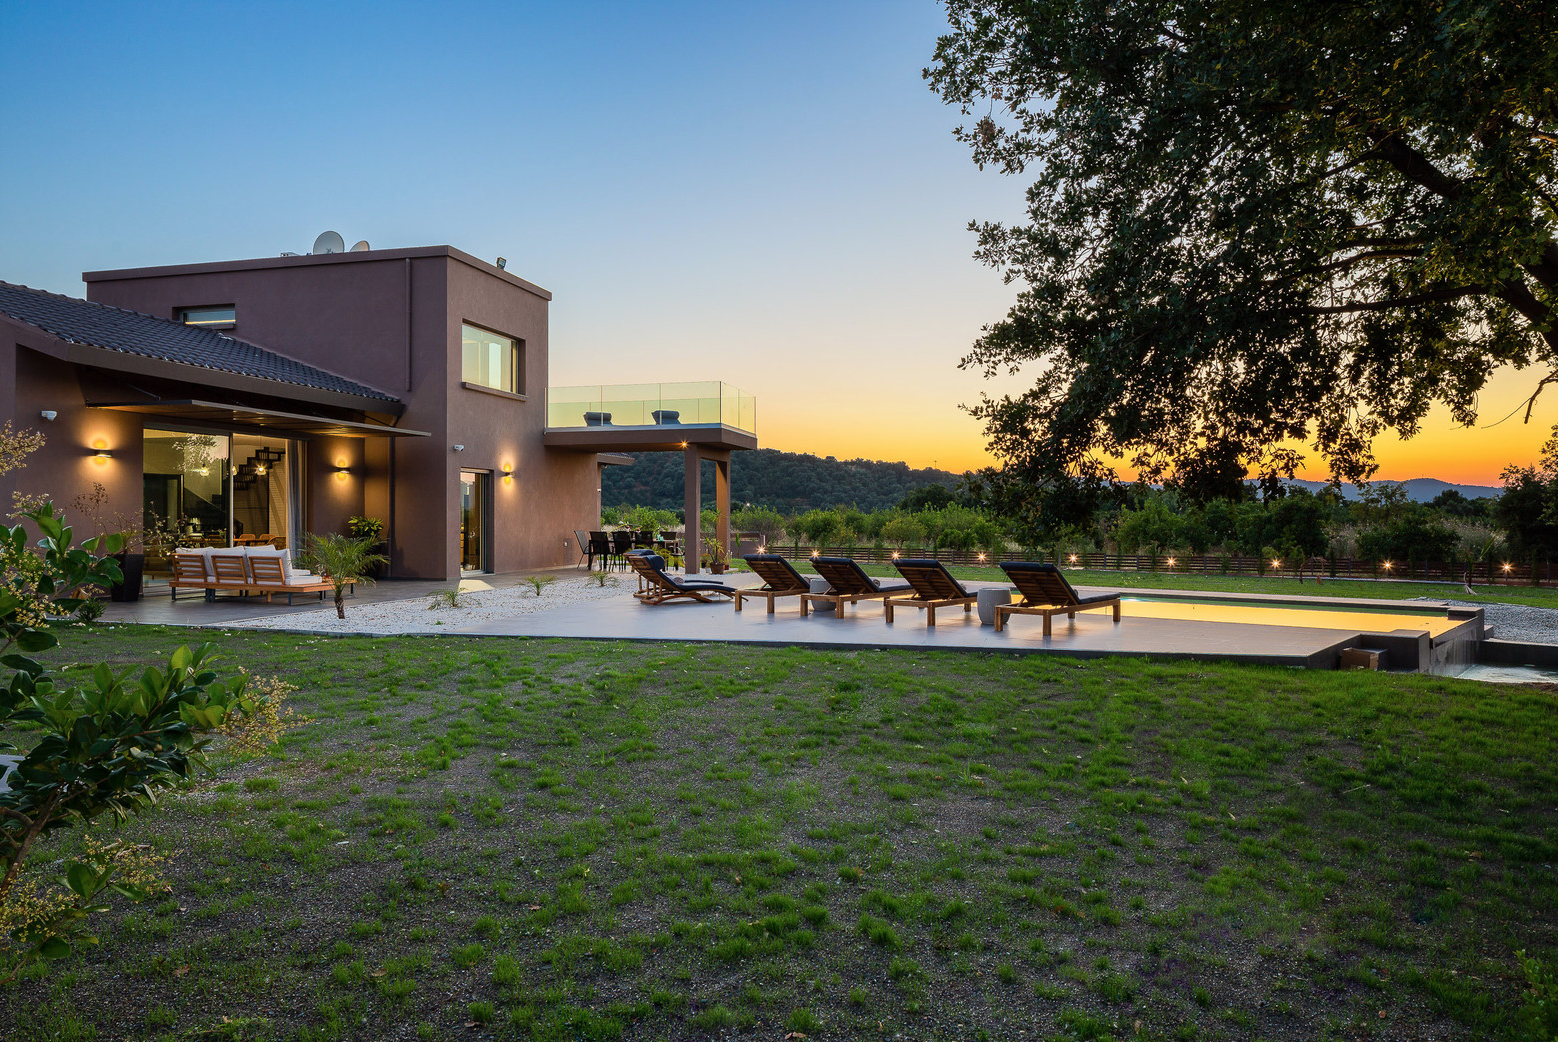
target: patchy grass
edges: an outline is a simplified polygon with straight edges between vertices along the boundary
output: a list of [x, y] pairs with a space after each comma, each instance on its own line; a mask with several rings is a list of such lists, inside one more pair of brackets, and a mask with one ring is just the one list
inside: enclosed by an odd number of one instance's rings
[[[0, 989], [0, 1016], [18, 1040], [65, 1038], [371, 1039], [473, 1035], [550, 1040], [804, 1034], [824, 1038], [1521, 1038], [1529, 1026], [1519, 949], [1550, 963], [1558, 935], [1558, 769], [1553, 692], [1417, 677], [1116, 660], [435, 637], [373, 640], [243, 634], [222, 637], [229, 662], [300, 685], [293, 702], [313, 720], [264, 760], [220, 765], [219, 775], [123, 828], [131, 836], [179, 851], [171, 898], [102, 915], [103, 945]], [[141, 663], [199, 636], [167, 628], [69, 629], [55, 661]]]

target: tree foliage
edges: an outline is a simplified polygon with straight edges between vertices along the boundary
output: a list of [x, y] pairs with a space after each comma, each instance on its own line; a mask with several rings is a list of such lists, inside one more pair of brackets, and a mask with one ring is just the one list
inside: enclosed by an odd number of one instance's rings
[[1089, 502], [1065, 487], [1097, 488], [1121, 460], [1150, 480], [1167, 480], [1200, 497], [1229, 493], [1252, 471], [1270, 488], [1302, 462], [1296, 445], [1313, 444], [1341, 480], [1361, 480], [1374, 472], [1371, 443], [1387, 427], [1410, 437], [1435, 401], [1464, 423], [1476, 417], [1478, 392], [1497, 365], [1536, 366], [1532, 395], [1556, 378], [1558, 288], [1558, 8], [1539, 0], [1317, 4], [1296, 0], [946, 0], [952, 31], [939, 40], [927, 77], [934, 91], [975, 119], [957, 130], [980, 165], [1032, 176], [1026, 224], [978, 224], [978, 257], [1024, 287], [1006, 318], [988, 327], [961, 364], [991, 373], [1024, 370], [1036, 376], [1031, 390], [977, 404], [1005, 480], [1055, 511], [1084, 512]]

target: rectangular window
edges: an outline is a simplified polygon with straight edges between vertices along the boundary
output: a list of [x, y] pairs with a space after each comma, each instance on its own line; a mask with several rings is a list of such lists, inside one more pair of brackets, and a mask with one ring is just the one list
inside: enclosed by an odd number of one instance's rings
[[462, 324], [462, 381], [517, 394], [524, 394], [522, 354], [522, 342], [466, 324]]
[[233, 328], [236, 323], [236, 309], [234, 305], [213, 305], [215, 306], [185, 307], [176, 310], [176, 320], [184, 324], [206, 328]]

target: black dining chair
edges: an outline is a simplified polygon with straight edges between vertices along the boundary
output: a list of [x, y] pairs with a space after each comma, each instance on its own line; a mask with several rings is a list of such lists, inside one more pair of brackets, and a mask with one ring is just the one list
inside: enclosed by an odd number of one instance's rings
[[612, 545], [610, 537], [603, 531], [592, 531], [590, 535], [588, 555], [590, 568], [593, 569], [593, 561], [598, 558], [603, 561], [603, 570], [609, 565], [612, 554]]
[[626, 567], [626, 554], [633, 548], [632, 533], [625, 529], [620, 529], [612, 533], [612, 553], [614, 558]]

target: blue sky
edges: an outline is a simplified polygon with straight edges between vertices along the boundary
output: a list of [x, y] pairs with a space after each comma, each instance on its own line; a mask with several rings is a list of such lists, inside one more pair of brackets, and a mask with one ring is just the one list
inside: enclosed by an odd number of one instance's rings
[[[325, 228], [383, 248], [448, 243], [485, 258], [508, 257], [510, 270], [550, 289], [552, 384], [725, 379], [759, 396], [759, 439], [769, 447], [960, 469], [988, 462], [978, 425], [958, 408], [995, 385], [955, 367], [982, 325], [1003, 315], [1016, 290], [973, 260], [968, 220], [1020, 218], [1024, 182], [976, 169], [950, 131], [961, 118], [929, 91], [920, 75], [946, 22], [930, 0], [817, 4], [251, 3], [46, 3], [0, 0], [0, 121], [1, 279], [80, 296], [82, 270], [306, 252]], [[1558, 415], [1558, 396], [1547, 395], [1534, 424], [1455, 431], [1441, 409], [1409, 444], [1380, 441], [1381, 477], [1493, 482], [1505, 463], [1533, 459]], [[1484, 423], [1509, 412], [1529, 390], [1529, 374], [1500, 374], [1484, 396]]]
[[[950, 132], [957, 120], [919, 76], [945, 23], [939, 6], [925, 2], [767, 5], [557, 4], [62, 4], [7, 1], [0, 10], [9, 61], [0, 67], [0, 109], [11, 146], [0, 159], [0, 198], [7, 199], [0, 279], [81, 295], [81, 270], [304, 252], [326, 227], [380, 247], [449, 243], [483, 257], [507, 256], [511, 270], [552, 290], [552, 383], [724, 378], [758, 395], [763, 443], [781, 448], [964, 467], [983, 462], [977, 426], [956, 407], [975, 398], [984, 381], [954, 367], [982, 323], [1000, 316], [1013, 292], [972, 259], [967, 221], [1019, 214], [1022, 184], [977, 170]], [[861, 416], [858, 395], [822, 388], [822, 374], [856, 385], [883, 410]]]

